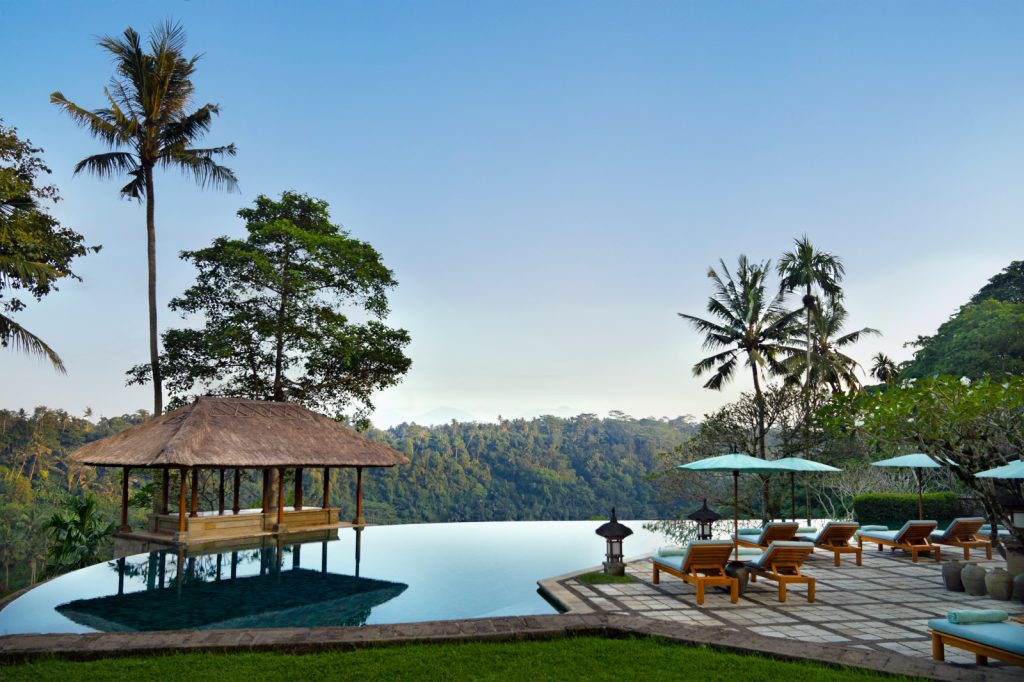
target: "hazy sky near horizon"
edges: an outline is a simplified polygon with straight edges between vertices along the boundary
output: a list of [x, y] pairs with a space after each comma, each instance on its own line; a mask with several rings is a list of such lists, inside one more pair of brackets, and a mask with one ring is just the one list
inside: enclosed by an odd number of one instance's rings
[[[57, 407], [107, 416], [151, 407], [150, 388], [124, 387], [124, 370], [147, 359], [144, 208], [117, 196], [121, 183], [71, 174], [74, 163], [102, 147], [47, 101], [54, 89], [88, 108], [98, 107], [113, 69], [95, 39], [132, 26], [144, 33], [168, 16], [184, 23], [190, 53], [203, 53], [196, 79], [198, 100], [222, 106], [207, 144], [236, 143], [240, 194], [204, 191], [170, 173], [157, 177], [158, 288], [161, 306], [191, 283], [194, 273], [177, 252], [206, 246], [215, 236], [244, 234], [236, 212], [260, 195], [295, 189], [330, 201], [333, 219], [378, 248], [398, 279], [390, 322], [410, 330], [412, 369], [401, 385], [376, 396], [378, 426], [405, 421], [621, 411], [637, 416], [699, 415], [750, 389], [746, 372], [722, 393], [703, 390], [689, 369], [701, 356], [700, 338], [675, 313], [703, 314], [710, 287], [705, 273], [720, 258], [774, 259], [802, 234], [844, 258], [850, 325], [879, 327], [885, 336], [863, 340], [852, 354], [863, 362], [879, 351], [907, 360], [905, 342], [933, 330], [990, 277], [1024, 253], [1024, 41], [1024, 4], [1017, 2], [373, 2], [0, 2], [0, 56], [5, 62], [0, 117], [41, 148], [64, 199], [52, 212], [104, 250], [75, 265], [81, 277], [15, 318], [59, 351], [70, 372], [62, 377], [36, 359], [0, 349], [0, 408]], [[163, 307], [161, 328], [182, 323]]]

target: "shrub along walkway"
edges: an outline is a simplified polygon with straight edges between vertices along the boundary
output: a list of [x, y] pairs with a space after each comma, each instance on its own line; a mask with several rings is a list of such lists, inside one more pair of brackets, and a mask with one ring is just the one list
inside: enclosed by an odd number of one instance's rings
[[[797, 643], [828, 644], [850, 649], [931, 659], [932, 649], [926, 621], [959, 609], [999, 609], [1024, 617], [1024, 607], [1018, 602], [1001, 601], [945, 590], [940, 565], [924, 554], [915, 565], [903, 552], [877, 551], [865, 544], [862, 567], [855, 566], [852, 555], [844, 555], [841, 568], [834, 567], [832, 554], [817, 552], [804, 563], [804, 573], [817, 579], [815, 603], [806, 601], [806, 585], [790, 584], [787, 603], [779, 603], [776, 583], [762, 579], [750, 584], [738, 603], [733, 605], [724, 589], [708, 588], [703, 607], [696, 604], [694, 587], [662, 571], [659, 586], [652, 583], [652, 562], [647, 558], [629, 563], [626, 571], [640, 581], [630, 584], [586, 585], [570, 574], [541, 582], [541, 587], [573, 613], [599, 612], [617, 615], [639, 615], [664, 621], [744, 631], [758, 637], [778, 638]], [[959, 669], [976, 667], [973, 653], [946, 647], [946, 661]], [[982, 554], [971, 559], [987, 568], [1006, 564], [1000, 560], [985, 561]], [[1021, 670], [990, 661], [989, 669], [1019, 672]], [[962, 555], [958, 549], [950, 549], [951, 558]]]

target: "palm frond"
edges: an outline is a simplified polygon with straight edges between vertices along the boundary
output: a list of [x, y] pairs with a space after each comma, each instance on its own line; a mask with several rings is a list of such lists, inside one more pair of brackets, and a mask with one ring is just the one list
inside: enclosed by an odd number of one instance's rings
[[107, 178], [119, 173], [132, 173], [139, 168], [138, 160], [133, 154], [126, 152], [109, 152], [88, 157], [77, 163], [74, 168], [74, 175], [86, 171], [101, 178]]
[[67, 114], [78, 125], [88, 129], [91, 134], [106, 143], [108, 147], [113, 148], [124, 142], [120, 130], [98, 112], [89, 111], [67, 100], [62, 93], [58, 91], [51, 94], [50, 101]]
[[33, 334], [10, 318], [0, 314], [0, 346], [12, 346], [14, 350], [23, 352], [48, 359], [56, 371], [62, 374], [67, 374], [66, 369], [57, 353], [38, 337]]

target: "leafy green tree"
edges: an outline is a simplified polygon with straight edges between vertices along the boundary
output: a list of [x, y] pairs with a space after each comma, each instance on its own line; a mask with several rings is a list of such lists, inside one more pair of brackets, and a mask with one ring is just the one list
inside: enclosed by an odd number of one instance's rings
[[803, 350], [793, 345], [798, 331], [794, 322], [801, 311], [789, 311], [784, 307], [783, 292], [769, 294], [766, 282], [771, 263], [752, 264], [741, 254], [735, 280], [724, 262], [720, 260], [721, 275], [712, 268], [706, 273], [713, 283], [714, 292], [706, 305], [712, 319], [705, 319], [682, 313], [678, 314], [704, 335], [703, 348], [718, 351], [693, 365], [693, 374], [698, 377], [713, 371], [711, 378], [703, 385], [706, 389], [719, 390], [733, 377], [736, 367], [741, 361], [750, 369], [758, 411], [757, 456], [766, 458], [765, 439], [766, 430], [765, 407], [760, 376], [762, 372], [778, 375], [787, 374], [784, 360]]
[[895, 381], [899, 374], [899, 369], [895, 362], [885, 354], [880, 352], [872, 357], [872, 366], [870, 372], [872, 377], [883, 384], [890, 385]]
[[[355, 418], [363, 421], [372, 409], [371, 393], [399, 382], [412, 363], [402, 352], [409, 342], [408, 332], [384, 325], [388, 310], [387, 291], [397, 285], [392, 272], [384, 266], [379, 253], [369, 244], [355, 239], [330, 220], [327, 202], [287, 191], [278, 200], [259, 195], [253, 208], [239, 210], [248, 231], [247, 239], [217, 238], [209, 248], [181, 254], [198, 268], [197, 283], [169, 304], [173, 310], [203, 319], [203, 326], [168, 330], [164, 335], [164, 363], [169, 388], [179, 403], [189, 399], [192, 391], [266, 400], [294, 401], [341, 417], [348, 408], [355, 408]], [[128, 371], [132, 382], [148, 381], [148, 366], [142, 364]], [[355, 320], [346, 316], [347, 309], [355, 310]]]
[[814, 293], [815, 289], [820, 290], [824, 295], [828, 303], [834, 305], [842, 298], [841, 282], [845, 273], [845, 268], [840, 258], [828, 252], [817, 250], [806, 235], [794, 241], [796, 249], [783, 253], [777, 264], [777, 271], [780, 277], [780, 289], [788, 293], [801, 289], [805, 291], [802, 301], [806, 317], [806, 351], [803, 369], [806, 373], [805, 387], [811, 387], [813, 378], [812, 373], [814, 365], [811, 356], [813, 352], [813, 319], [815, 312], [821, 309], [819, 298]]
[[[1018, 495], [1024, 493], [1021, 480], [978, 479], [973, 474], [1014, 461], [1024, 450], [1024, 377], [1015, 376], [997, 380], [987, 378], [974, 382], [965, 378], [943, 377], [908, 381], [882, 392], [835, 396], [820, 412], [819, 421], [833, 439], [845, 441], [852, 449], [875, 453], [926, 452], [941, 462], [951, 463], [946, 469], [964, 486], [978, 495], [990, 518], [996, 518], [1012, 529], [1011, 518], [998, 501], [997, 490], [1008, 489]], [[1012, 528], [1017, 541], [1024, 542], [1024, 530]]]
[[201, 187], [222, 187], [232, 191], [237, 184], [234, 172], [216, 162], [214, 158], [237, 153], [233, 144], [201, 149], [195, 145], [208, 131], [219, 107], [208, 103], [190, 112], [194, 90], [193, 77], [199, 57], [185, 57], [185, 32], [180, 25], [167, 22], [157, 27], [150, 36], [147, 50], [137, 32], [129, 26], [121, 37], [102, 37], [97, 44], [114, 58], [115, 74], [109, 86], [103, 90], [108, 106], [91, 111], [71, 102], [59, 91], [51, 94], [51, 101], [111, 150], [87, 157], [76, 165], [75, 174], [85, 171], [103, 178], [126, 174], [130, 181], [119, 190], [123, 197], [146, 201], [149, 324], [151, 373], [154, 392], [154, 415], [162, 414], [163, 401], [157, 330], [154, 168], [176, 169], [194, 178]]
[[[16, 350], [47, 358], [57, 371], [66, 373], [59, 355], [41, 339], [17, 323], [10, 315], [23, 310], [27, 305], [17, 295], [24, 294], [38, 300], [56, 290], [58, 280], [65, 278], [80, 279], [69, 269], [73, 260], [99, 247], [84, 247], [83, 236], [63, 226], [44, 209], [44, 202], [58, 202], [59, 195], [56, 187], [39, 184], [40, 176], [50, 172], [39, 156], [41, 149], [32, 146], [30, 141], [18, 139], [16, 128], [4, 126], [0, 119], [0, 347], [12, 346]], [[5, 298], [9, 292], [15, 292], [15, 296]]]
[[[786, 361], [792, 378], [806, 373], [812, 387], [826, 387], [834, 393], [838, 393], [844, 390], [856, 390], [861, 385], [857, 373], [860, 364], [842, 351], [858, 342], [863, 336], [881, 334], [878, 330], [868, 327], [844, 334], [841, 333], [848, 317], [848, 313], [839, 302], [835, 302], [816, 308], [812, 316], [813, 323], [811, 352], [809, 356], [794, 355]], [[811, 362], [809, 371], [806, 366], [807, 358]]]
[[1024, 260], [1012, 262], [1001, 272], [990, 279], [988, 283], [971, 298], [970, 304], [979, 304], [990, 299], [1010, 303], [1024, 304]]
[[935, 335], [928, 337], [920, 337], [910, 344], [916, 347], [914, 358], [902, 371], [902, 377], [919, 378], [939, 375], [964, 376], [974, 379], [986, 376], [1024, 375], [1024, 316], [1024, 304], [1003, 302], [989, 298], [980, 303], [963, 306], [958, 312], [940, 326]]
[[88, 492], [82, 497], [66, 496], [61, 509], [53, 514], [46, 525], [51, 541], [47, 554], [46, 575], [55, 575], [94, 564], [102, 560], [106, 541], [114, 528], [113, 522], [105, 522], [99, 510], [96, 498]]

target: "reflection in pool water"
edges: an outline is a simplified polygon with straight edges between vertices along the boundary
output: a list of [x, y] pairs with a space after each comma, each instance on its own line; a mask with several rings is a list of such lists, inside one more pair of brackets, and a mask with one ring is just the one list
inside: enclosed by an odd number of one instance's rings
[[[426, 524], [368, 527], [360, 532], [344, 528], [336, 540], [189, 555], [171, 550], [138, 555], [77, 570], [32, 589], [0, 610], [0, 634], [23, 632], [67, 632], [347, 625], [549, 613], [555, 610], [536, 592], [536, 580], [601, 563], [605, 542], [593, 532], [603, 521]], [[642, 521], [631, 521], [635, 533], [624, 543], [627, 557], [649, 552], [665, 542], [663, 537], [642, 529]]]

